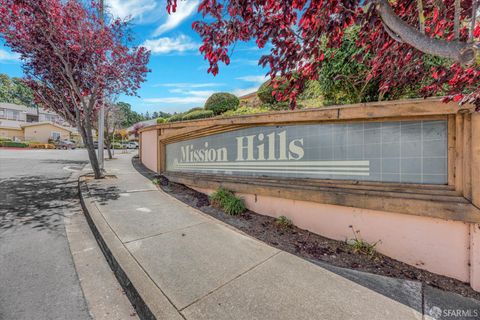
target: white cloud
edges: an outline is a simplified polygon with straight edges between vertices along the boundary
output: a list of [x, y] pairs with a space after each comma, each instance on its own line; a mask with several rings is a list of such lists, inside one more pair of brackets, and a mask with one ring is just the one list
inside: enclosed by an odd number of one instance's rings
[[203, 105], [210, 95], [212, 95], [216, 91], [206, 90], [189, 90], [177, 88], [168, 91], [171, 93], [180, 94], [180, 96], [168, 97], [152, 98], [148, 98], [144, 99], [145, 102], [152, 103], [163, 103], [186, 104], [192, 104]]
[[189, 51], [197, 49], [200, 45], [194, 42], [191, 38], [187, 36], [182, 34], [175, 38], [164, 37], [155, 39], [146, 40], [142, 45], [149, 50], [151, 50], [152, 54], [167, 54], [173, 52], [182, 52]]
[[259, 86], [254, 86], [256, 87], [251, 87], [243, 89], [235, 89], [233, 92], [233, 94], [239, 97], [255, 92], [258, 90]]
[[0, 49], [0, 62], [19, 62], [20, 60], [20, 55], [16, 53], [13, 53]]
[[198, 0], [192, 0], [190, 1], [177, 1], [177, 7], [176, 12], [172, 13], [168, 15], [166, 21], [162, 24], [155, 30], [153, 35], [156, 36], [160, 35], [170, 30], [174, 29], [182, 23], [186, 19], [194, 13], [200, 1]]
[[251, 93], [256, 92], [260, 86], [262, 84], [268, 80], [269, 80], [269, 76], [259, 75], [248, 75], [250, 76], [246, 76], [238, 77], [235, 79], [251, 83], [252, 85], [251, 87], [245, 88], [241, 88], [233, 90], [233, 93], [238, 96], [242, 96]]
[[206, 99], [202, 97], [198, 97], [193, 96], [189, 97], [170, 97], [154, 98], [150, 98], [144, 99], [145, 102], [152, 103], [165, 103], [186, 104], [200, 104], [204, 103]]
[[152, 86], [155, 87], [168, 87], [187, 88], [201, 88], [212, 87], [223, 86], [226, 84], [222, 83], [165, 83], [163, 84], [157, 84]]
[[250, 59], [233, 59], [231, 62], [231, 64], [232, 66], [236, 64], [245, 65], [254, 66], [258, 66], [258, 60]]
[[153, 9], [162, 10], [159, 8], [157, 8], [157, 4], [155, 0], [106, 0], [106, 6], [110, 14], [121, 19], [131, 19], [142, 18], [145, 14], [149, 14]]
[[252, 75], [248, 76], [238, 77], [235, 79], [247, 82], [256, 83], [261, 84], [269, 79], [269, 76], [259, 75]]

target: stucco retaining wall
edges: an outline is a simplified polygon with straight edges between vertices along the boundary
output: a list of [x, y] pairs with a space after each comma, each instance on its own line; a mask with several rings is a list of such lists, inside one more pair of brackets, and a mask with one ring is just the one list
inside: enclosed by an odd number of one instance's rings
[[[188, 185], [197, 190], [208, 194], [218, 187], [222, 186], [235, 192], [243, 198], [248, 208], [258, 213], [274, 217], [286, 216], [299, 227], [329, 238], [343, 241], [353, 237], [353, 229], [358, 230], [362, 239], [370, 243], [378, 242], [376, 249], [387, 256], [435, 273], [444, 275], [470, 283], [475, 290], [480, 291], [480, 113], [473, 112], [473, 106], [460, 107], [455, 103], [445, 104], [439, 99], [424, 100], [407, 100], [269, 113], [227, 118], [217, 118], [155, 125], [141, 130], [141, 160], [148, 168], [164, 174], [173, 181]], [[437, 185], [400, 183], [394, 184], [357, 181], [319, 180], [298, 181], [279, 176], [268, 179], [261, 175], [247, 178], [243, 176], [214, 172], [197, 173], [186, 170], [167, 171], [166, 151], [168, 145], [221, 133], [259, 126], [282, 126], [291, 124], [350, 123], [357, 121], [408, 121], [412, 120], [442, 120], [448, 123], [447, 183]]]
[[140, 157], [143, 164], [149, 169], [154, 171], [158, 171], [157, 165], [158, 163], [158, 142], [157, 133], [156, 129], [151, 131], [146, 131], [141, 133], [140, 144]]

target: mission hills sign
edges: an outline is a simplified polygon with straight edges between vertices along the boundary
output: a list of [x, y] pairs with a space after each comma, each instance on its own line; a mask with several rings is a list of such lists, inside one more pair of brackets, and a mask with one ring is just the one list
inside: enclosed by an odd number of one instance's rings
[[[426, 183], [446, 183], [447, 138], [446, 133], [447, 127], [445, 121], [410, 121], [406, 122], [358, 122], [350, 124], [331, 124], [253, 127], [170, 144], [166, 146], [167, 162], [167, 171], [252, 176], [292, 177], [326, 179], [343, 179], [377, 181]], [[428, 161], [429, 165], [424, 168], [423, 163]]]

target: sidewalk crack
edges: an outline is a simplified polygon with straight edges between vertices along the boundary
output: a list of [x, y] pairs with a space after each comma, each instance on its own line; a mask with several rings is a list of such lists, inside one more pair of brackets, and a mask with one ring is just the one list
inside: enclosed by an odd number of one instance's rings
[[273, 254], [262, 261], [254, 265], [245, 271], [241, 273], [235, 277], [221, 285], [202, 296], [198, 298], [186, 306], [178, 310], [182, 312], [189, 307], [196, 303], [200, 301], [222, 288], [251, 271], [264, 264], [270, 260], [274, 257], [282, 252], [283, 251], [279, 250]]
[[177, 231], [179, 231], [187, 229], [204, 224], [208, 223], [212, 223], [208, 221], [204, 221], [206, 222], [202, 222], [191, 225], [184, 227], [166, 231], [165, 232], [161, 232], [156, 234], [150, 235], [136, 239], [134, 239], [127, 241], [123, 242], [123, 244], [128, 244], [137, 241], [145, 240], [147, 239], [161, 235], [168, 234]]

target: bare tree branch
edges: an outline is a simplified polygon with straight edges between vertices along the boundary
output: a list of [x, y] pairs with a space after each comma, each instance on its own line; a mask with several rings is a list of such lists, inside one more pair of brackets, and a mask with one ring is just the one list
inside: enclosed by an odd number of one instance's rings
[[[417, 8], [419, 20], [419, 24], [420, 32], [423, 34], [425, 34], [425, 20], [423, 4], [423, 0], [417, 0]], [[455, 1], [460, 1], [458, 0], [457, 0]]]
[[454, 5], [454, 39], [459, 39], [460, 35], [460, 21], [461, 5], [460, 0], [455, 0]]
[[434, 39], [422, 33], [399, 18], [392, 9], [387, 0], [376, 0], [375, 8], [386, 26], [394, 33], [406, 43], [420, 51], [432, 55], [451, 59], [464, 65], [470, 65], [475, 64], [477, 59], [478, 49], [474, 43], [470, 44], [458, 41], [448, 41], [441, 39]]
[[469, 35], [469, 42], [472, 43], [474, 39], [474, 31], [476, 23], [477, 15], [477, 0], [473, 0], [472, 3], [472, 13], [470, 30]]

